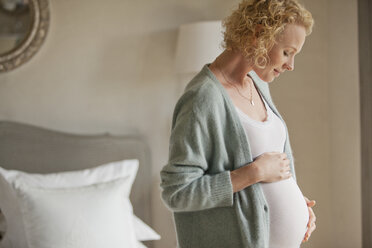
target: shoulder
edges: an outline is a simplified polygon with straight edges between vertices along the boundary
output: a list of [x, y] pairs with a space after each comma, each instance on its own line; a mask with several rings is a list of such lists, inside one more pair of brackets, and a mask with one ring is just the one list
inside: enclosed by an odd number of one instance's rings
[[204, 115], [210, 112], [213, 112], [213, 109], [217, 109], [223, 107], [224, 98], [220, 87], [218, 87], [217, 82], [205, 71], [205, 67], [203, 70], [196, 75], [188, 84], [185, 89], [182, 95], [179, 99], [176, 105], [175, 112], [182, 110], [191, 111]]

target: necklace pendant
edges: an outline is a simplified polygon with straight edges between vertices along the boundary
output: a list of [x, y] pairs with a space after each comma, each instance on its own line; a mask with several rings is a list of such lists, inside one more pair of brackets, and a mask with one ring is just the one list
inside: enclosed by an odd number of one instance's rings
[[251, 101], [250, 101], [252, 106], [254, 106], [255, 105], [252, 99]]

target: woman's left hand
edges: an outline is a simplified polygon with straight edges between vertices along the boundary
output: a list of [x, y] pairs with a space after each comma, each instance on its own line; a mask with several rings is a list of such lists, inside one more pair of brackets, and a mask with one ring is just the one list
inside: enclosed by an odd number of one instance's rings
[[309, 219], [307, 227], [307, 231], [302, 242], [307, 242], [311, 234], [316, 228], [315, 221], [316, 221], [316, 217], [312, 209], [313, 205], [314, 207], [316, 203], [315, 200], [310, 201], [307, 197], [304, 196], [304, 198], [307, 204], [309, 213]]

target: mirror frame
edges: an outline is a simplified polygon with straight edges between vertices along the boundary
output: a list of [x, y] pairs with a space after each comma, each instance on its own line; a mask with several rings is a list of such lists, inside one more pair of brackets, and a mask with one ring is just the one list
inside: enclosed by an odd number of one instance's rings
[[0, 73], [9, 71], [14, 69], [18, 67], [26, 62], [39, 50], [45, 39], [47, 34], [50, 21], [49, 6], [48, 0], [29, 0], [31, 17], [32, 22], [31, 29], [22, 43], [13, 49], [7, 52], [0, 55]]

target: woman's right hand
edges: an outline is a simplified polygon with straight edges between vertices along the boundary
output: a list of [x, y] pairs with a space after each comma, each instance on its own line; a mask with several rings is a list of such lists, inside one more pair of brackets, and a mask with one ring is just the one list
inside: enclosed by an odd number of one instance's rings
[[287, 179], [292, 176], [290, 168], [290, 162], [285, 153], [273, 152], [266, 152], [259, 156], [254, 160], [254, 163], [258, 169], [260, 175], [261, 181], [259, 182], [269, 183]]

